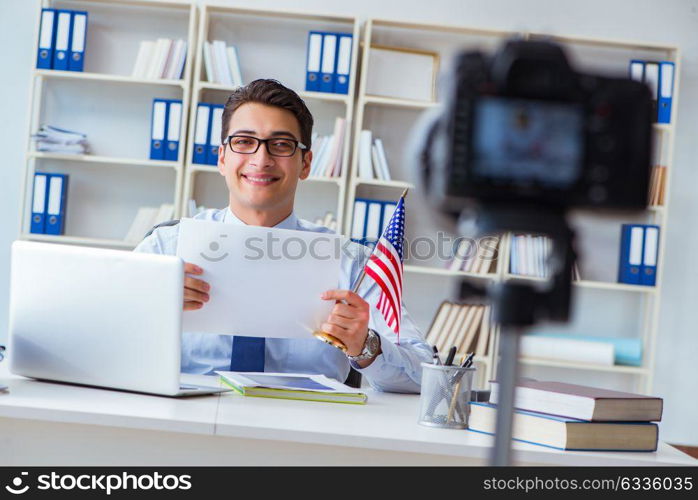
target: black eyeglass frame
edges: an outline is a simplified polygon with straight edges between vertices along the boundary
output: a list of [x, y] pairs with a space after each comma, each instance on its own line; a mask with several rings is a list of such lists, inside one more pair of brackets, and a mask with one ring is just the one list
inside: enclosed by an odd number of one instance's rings
[[[235, 134], [227, 137], [223, 144], [228, 146], [231, 151], [237, 154], [255, 154], [259, 149], [259, 148], [263, 142], [269, 155], [277, 157], [291, 157], [295, 155], [296, 151], [300, 149], [302, 152], [308, 149], [307, 146], [298, 140], [285, 137], [276, 137], [265, 139], [263, 139], [252, 136], [240, 134]], [[275, 154], [270, 151], [269, 142], [275, 140], [285, 140], [294, 143], [294, 149], [292, 153], [287, 155], [281, 155]], [[235, 137], [251, 139], [257, 140], [257, 146], [254, 151], [244, 152], [235, 151], [231, 143], [231, 139]]]

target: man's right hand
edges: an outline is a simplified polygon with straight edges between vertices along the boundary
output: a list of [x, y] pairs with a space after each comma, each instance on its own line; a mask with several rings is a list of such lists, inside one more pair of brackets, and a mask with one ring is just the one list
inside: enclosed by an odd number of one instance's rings
[[210, 289], [210, 285], [205, 281], [195, 278], [189, 275], [199, 275], [203, 274], [203, 269], [191, 263], [184, 262], [184, 267], [185, 277], [184, 282], [183, 311], [197, 310], [203, 307], [204, 303], [208, 301], [209, 297], [208, 293]]

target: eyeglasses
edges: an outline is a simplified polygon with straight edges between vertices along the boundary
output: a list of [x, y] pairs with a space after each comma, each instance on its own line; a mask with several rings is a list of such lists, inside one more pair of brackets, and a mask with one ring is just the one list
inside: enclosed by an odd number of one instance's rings
[[231, 135], [225, 141], [233, 152], [243, 154], [253, 154], [257, 152], [261, 143], [264, 143], [268, 153], [272, 156], [281, 157], [289, 157], [294, 155], [297, 149], [305, 150], [308, 147], [295, 139], [279, 138], [262, 139], [251, 136], [243, 135]]

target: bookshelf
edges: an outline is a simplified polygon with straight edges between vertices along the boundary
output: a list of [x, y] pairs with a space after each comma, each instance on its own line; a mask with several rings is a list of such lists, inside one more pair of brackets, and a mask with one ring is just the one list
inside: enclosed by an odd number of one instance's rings
[[[335, 213], [339, 228], [343, 226], [346, 194], [346, 180], [349, 167], [350, 135], [354, 109], [354, 85], [358, 56], [359, 23], [354, 17], [321, 14], [316, 12], [273, 11], [211, 5], [202, 5], [193, 78], [192, 104], [190, 110], [190, 121], [194, 125], [197, 103], [204, 102], [224, 104], [233, 87], [207, 81], [202, 53], [204, 41], [223, 40], [228, 45], [235, 45], [238, 51], [243, 82], [248, 83], [258, 78], [273, 78], [296, 91], [306, 102], [315, 120], [314, 131], [321, 135], [332, 134], [336, 116], [346, 119], [346, 138], [342, 153], [343, 164], [341, 176], [332, 178], [311, 177], [299, 183], [295, 211], [301, 217], [312, 221], [328, 212]], [[350, 33], [354, 35], [348, 95], [305, 91], [307, 36], [311, 30]], [[195, 199], [197, 206], [224, 207], [229, 203], [225, 184], [216, 167], [192, 163], [194, 129], [192, 125], [188, 135], [181, 209], [177, 216], [187, 216], [186, 207], [189, 199]]]
[[[182, 99], [184, 110], [189, 108], [192, 58], [187, 57], [181, 80], [149, 80], [131, 77], [131, 73], [141, 40], [152, 40], [158, 37], [180, 38], [187, 41], [188, 48], [194, 45], [198, 11], [195, 3], [181, 0], [157, 1], [145, 0], [42, 0], [36, 15], [33, 58], [37, 50], [41, 8], [83, 10], [89, 12], [84, 67], [82, 72], [39, 69], [32, 70], [26, 162], [22, 189], [20, 217], [20, 238], [32, 240], [126, 249], [134, 248], [124, 238], [140, 206], [172, 203], [178, 211], [184, 168], [184, 154], [181, 145], [178, 162], [149, 160], [151, 110], [153, 98]], [[59, 236], [29, 233], [34, 172], [69, 174], [65, 232]], [[78, 155], [38, 152], [30, 137], [43, 123], [85, 133], [90, 146], [90, 153]], [[188, 113], [184, 113], [180, 123], [180, 137], [184, 139], [188, 124]]]
[[[649, 207], [641, 214], [606, 213], [602, 214], [579, 210], [570, 215], [577, 234], [577, 247], [580, 254], [581, 279], [573, 284], [575, 303], [572, 321], [566, 325], [545, 325], [533, 331], [640, 338], [643, 346], [642, 366], [601, 366], [542, 359], [522, 359], [522, 373], [527, 376], [581, 383], [595, 383], [601, 386], [649, 393], [652, 387], [660, 301], [666, 223], [668, 215], [668, 178], [664, 205]], [[438, 105], [439, 95], [433, 101], [413, 100], [367, 94], [367, 79], [371, 73], [370, 56], [371, 45], [401, 47], [438, 53], [443, 66], [448, 63], [456, 50], [492, 50], [512, 35], [528, 39], [549, 39], [564, 44], [572, 64], [581, 71], [626, 75], [630, 59], [669, 60], [676, 63], [673, 104], [673, 122], [678, 108], [679, 51], [676, 47], [618, 40], [605, 40], [571, 36], [553, 36], [543, 33], [524, 33], [378, 19], [367, 19], [362, 42], [362, 63], [357, 97], [352, 166], [348, 179], [347, 212], [344, 228], [346, 234], [350, 234], [354, 198], [396, 199], [404, 187], [413, 187], [414, 176], [408, 171], [405, 142], [413, 125], [422, 113]], [[426, 333], [442, 299], [455, 298], [460, 280], [468, 280], [481, 285], [515, 279], [536, 282], [543, 279], [510, 274], [512, 235], [504, 235], [500, 241], [496, 269], [485, 275], [449, 270], [446, 259], [406, 257], [404, 301], [417, 325]], [[616, 283], [620, 235], [620, 225], [624, 223], [657, 224], [660, 228], [657, 284], [653, 287]], [[362, 129], [369, 129], [384, 142], [392, 177], [391, 181], [359, 179], [359, 134]], [[407, 198], [406, 238], [411, 241], [419, 237], [436, 238], [435, 220], [428, 217], [429, 209], [418, 194]], [[667, 166], [670, 178], [675, 124], [654, 124], [653, 133], [657, 152], [653, 163]], [[501, 330], [494, 325], [487, 356], [475, 357], [480, 369], [479, 384], [496, 375], [498, 341]]]
[[[227, 205], [227, 189], [215, 166], [192, 164], [193, 126], [198, 102], [224, 103], [232, 87], [206, 81], [202, 52], [205, 40], [222, 40], [237, 47], [244, 83], [259, 78], [275, 78], [298, 92], [315, 116], [315, 131], [324, 136], [331, 133], [336, 116], [344, 117], [348, 126], [340, 178], [310, 178], [299, 184], [296, 211], [303, 218], [312, 220], [330, 210], [336, 214], [339, 228], [350, 235], [354, 199], [359, 197], [395, 200], [408, 187], [406, 238], [438, 241], [441, 228], [418, 193], [406, 157], [411, 129], [420, 115], [439, 105], [438, 91], [434, 100], [416, 100], [368, 94], [371, 44], [436, 52], [443, 68], [456, 51], [469, 48], [492, 52], [509, 37], [547, 38], [564, 44], [574, 66], [583, 71], [627, 74], [629, 59], [668, 60], [676, 63], [673, 104], [674, 123], [679, 103], [680, 50], [676, 47], [638, 42], [518, 32], [367, 18], [361, 31], [357, 17], [310, 12], [254, 9], [171, 0], [42, 0], [41, 6], [89, 11], [85, 72], [33, 70], [20, 232], [23, 239], [128, 249], [134, 245], [122, 241], [140, 205], [175, 204], [175, 217], [187, 216], [187, 201], [194, 198], [198, 205], [221, 208]], [[643, 214], [598, 214], [578, 210], [570, 217], [577, 231], [582, 279], [573, 284], [577, 301], [571, 324], [541, 327], [540, 331], [593, 334], [641, 338], [644, 352], [642, 366], [599, 366], [538, 359], [522, 359], [524, 375], [644, 392], [651, 392], [655, 361], [675, 132], [675, 123], [652, 126], [657, 148], [655, 163], [667, 166], [666, 194], [663, 206], [650, 206]], [[425, 334], [440, 303], [456, 294], [462, 279], [483, 286], [512, 279], [537, 280], [510, 274], [511, 234], [500, 238], [496, 267], [483, 274], [449, 270], [450, 243], [459, 235], [443, 230], [444, 245], [429, 252], [416, 245], [405, 260], [405, 303], [416, 323]], [[304, 91], [307, 34], [311, 29], [354, 34], [348, 95]], [[615, 283], [622, 223], [651, 223], [661, 226], [657, 283], [654, 287]], [[70, 175], [66, 231], [63, 236], [36, 235], [28, 233], [34, 172], [62, 172]], [[148, 80], [130, 77], [140, 41], [159, 37], [187, 39], [188, 55], [182, 80]], [[153, 97], [183, 99], [178, 162], [148, 160], [150, 113]], [[87, 133], [93, 151], [88, 155], [71, 155], [37, 152], [29, 138], [43, 122]], [[358, 179], [359, 132], [370, 128], [385, 144], [392, 180]], [[480, 386], [495, 375], [500, 328], [493, 326], [487, 355], [476, 357]], [[34, 47], [36, 53], [40, 15], [37, 11]]]

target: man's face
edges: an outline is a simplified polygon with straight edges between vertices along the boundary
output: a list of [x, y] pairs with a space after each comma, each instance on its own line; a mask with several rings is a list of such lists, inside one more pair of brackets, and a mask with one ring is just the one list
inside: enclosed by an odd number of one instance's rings
[[[299, 147], [292, 157], [271, 156], [268, 152], [265, 144], [261, 144], [256, 153], [250, 154], [234, 153], [227, 144], [219, 148], [218, 170], [225, 177], [230, 196], [231, 207], [245, 210], [291, 212], [298, 180], [308, 178], [312, 153], [301, 154]], [[247, 103], [240, 106], [233, 114], [227, 127], [227, 136], [240, 134], [262, 139], [277, 138], [288, 138], [301, 141], [300, 126], [295, 116], [289, 111], [279, 108], [257, 103]]]

